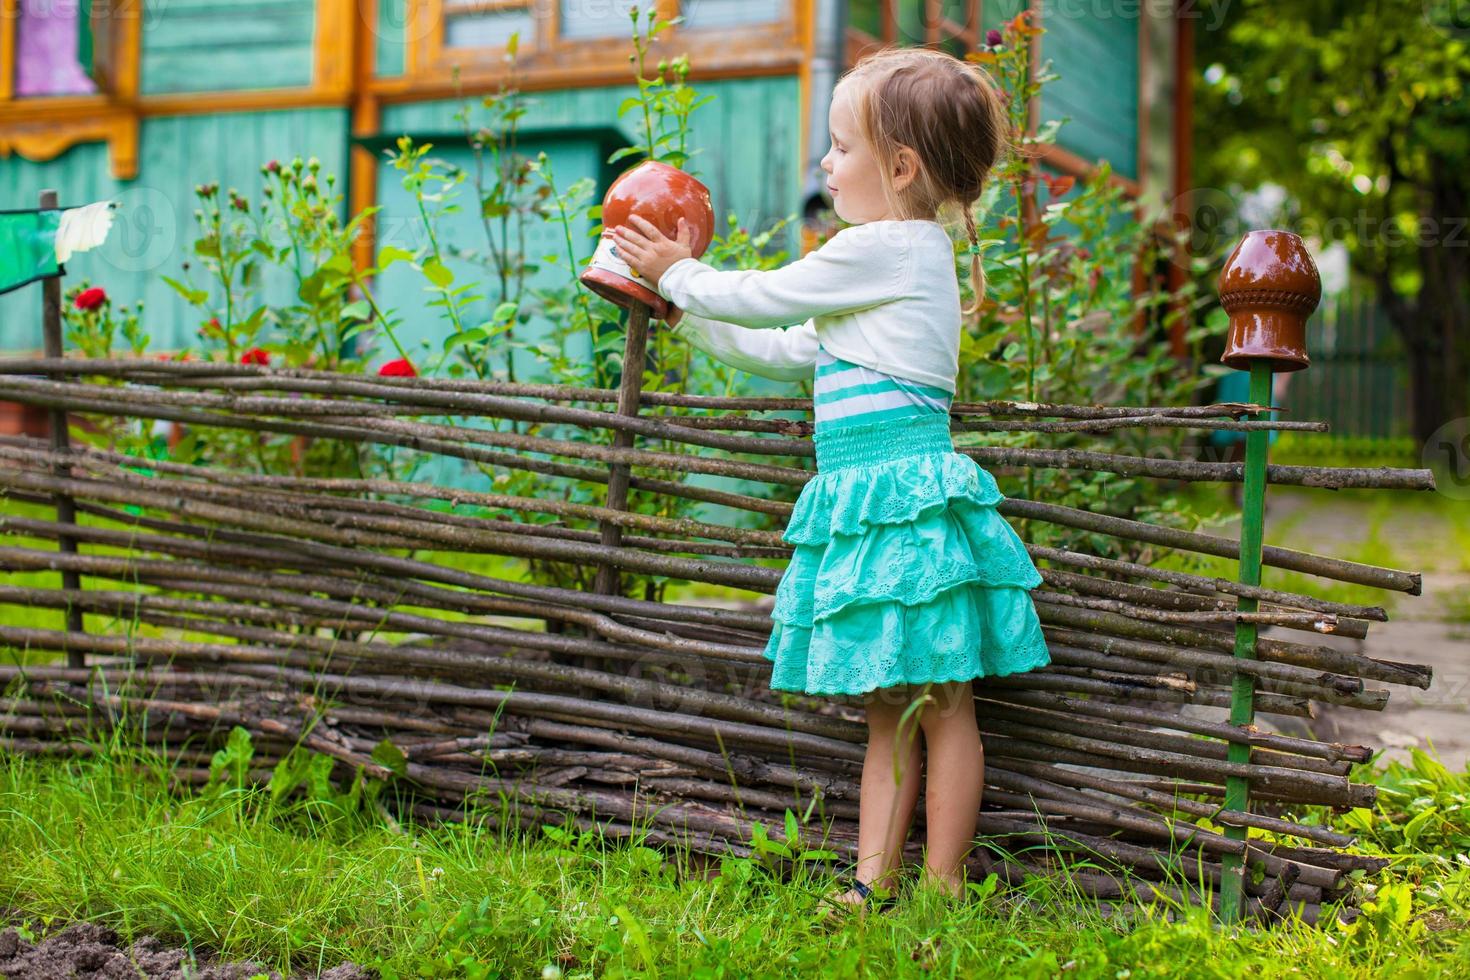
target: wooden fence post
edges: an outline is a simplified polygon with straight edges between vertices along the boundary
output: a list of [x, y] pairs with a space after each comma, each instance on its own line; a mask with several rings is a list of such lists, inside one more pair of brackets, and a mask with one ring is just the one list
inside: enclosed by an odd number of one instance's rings
[[[643, 368], [645, 360], [650, 310], [646, 304], [634, 301], [629, 311], [616, 414], [635, 417], [639, 412]], [[626, 509], [631, 467], [625, 463], [613, 463], [610, 467], [606, 506], [618, 510]], [[613, 595], [621, 593], [620, 571], [616, 565], [603, 563], [598, 566], [594, 587], [596, 593]], [[606, 548], [617, 548], [621, 543], [621, 525], [602, 523], [600, 543]], [[614, 433], [613, 447], [632, 447], [634, 435], [625, 429]]]
[[[59, 358], [63, 356], [61, 318], [61, 285], [60, 276], [42, 279], [43, 301], [43, 348], [45, 358]], [[53, 451], [60, 452], [69, 448], [66, 407], [56, 407], [49, 410], [50, 445]], [[56, 494], [54, 498], [58, 523], [65, 525], [75, 525], [75, 502], [69, 495]], [[80, 607], [70, 604], [65, 608], [66, 627], [69, 632], [84, 632], [84, 614]], [[57, 191], [47, 189], [40, 192], [39, 207], [44, 210], [59, 208]], [[61, 575], [64, 590], [80, 590], [80, 576], [75, 570], [62, 570]], [[77, 543], [74, 537], [63, 534], [58, 537], [58, 551], [76, 555]], [[68, 666], [78, 668], [85, 667], [85, 655], [79, 651], [68, 651]], [[57, 462], [52, 471], [59, 477], [68, 478], [72, 475], [70, 466]], [[67, 380], [69, 376], [53, 376], [60, 380]]]

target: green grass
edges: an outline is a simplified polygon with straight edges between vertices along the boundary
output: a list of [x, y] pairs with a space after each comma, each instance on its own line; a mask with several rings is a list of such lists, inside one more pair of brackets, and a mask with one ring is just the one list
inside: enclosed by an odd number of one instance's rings
[[1467, 829], [1462, 810], [1470, 775], [1403, 770], [1387, 778], [1391, 809], [1351, 812], [1371, 851], [1385, 845], [1434, 849], [1383, 874], [1358, 926], [1319, 930], [1291, 923], [1266, 931], [1221, 929], [1195, 908], [1174, 922], [1155, 914], [1129, 925], [1108, 921], [1057, 878], [1030, 883], [1025, 904], [999, 892], [962, 909], [949, 908], [935, 895], [914, 891], [896, 914], [813, 933], [814, 901], [830, 882], [812, 872], [778, 877], [757, 861], [726, 857], [714, 878], [694, 871], [687, 857], [549, 824], [538, 832], [506, 833], [481, 823], [402, 827], [374, 809], [326, 802], [272, 802], [267, 790], [230, 788], [225, 780], [204, 791], [171, 790], [165, 762], [106, 744], [94, 759], [59, 761], [0, 756], [0, 904], [33, 919], [102, 921], [128, 937], [150, 933], [203, 950], [312, 974], [346, 960], [382, 968], [389, 976], [804, 976], [1235, 977], [1250, 975], [1311, 977], [1464, 976], [1470, 965], [1464, 934], [1470, 880], [1462, 857]]
[[[260, 789], [178, 790], [162, 759], [101, 744], [92, 760], [45, 761], [0, 755], [0, 905], [32, 918], [102, 920], [127, 936], [153, 934], [225, 955], [313, 973], [347, 959], [403, 976], [811, 975], [1000, 975], [1025, 977], [1470, 976], [1470, 945], [1462, 942], [1470, 907], [1470, 773], [1387, 771], [1385, 807], [1320, 817], [1364, 834], [1365, 849], [1402, 858], [1380, 877], [1359, 927], [1319, 930], [1290, 925], [1262, 934], [1219, 929], [1197, 909], [1172, 922], [1159, 915], [1130, 927], [1107, 920], [1060, 879], [1029, 882], [1024, 908], [999, 893], [964, 909], [948, 909], [933, 895], [915, 895], [893, 916], [813, 936], [814, 902], [828, 882], [813, 872], [776, 876], [761, 862], [726, 857], [710, 879], [684, 857], [556, 825], [510, 834], [480, 819], [440, 827], [400, 826], [383, 812], [330, 794], [276, 800]], [[1438, 495], [1275, 489], [1272, 493], [1306, 493], [1348, 511], [1361, 530], [1341, 542], [1317, 543], [1307, 507], [1267, 525], [1267, 542], [1414, 571], [1435, 560], [1447, 571], [1470, 571], [1470, 509]], [[1386, 604], [1392, 594], [1267, 567], [1266, 585], [1348, 601]], [[423, 551], [418, 557], [513, 580], [524, 578], [522, 563], [498, 557]], [[7, 623], [59, 630], [61, 612], [0, 606]], [[734, 590], [671, 582], [668, 599], [731, 598]], [[1173, 567], [1234, 578], [1234, 561], [1196, 556]], [[136, 628], [140, 634], [211, 638], [88, 616], [89, 630]], [[7, 576], [15, 584], [54, 585], [55, 572]], [[1449, 600], [1447, 618], [1470, 620], [1470, 606]], [[45, 509], [7, 502], [6, 513], [45, 515]], [[55, 545], [11, 537], [5, 544]], [[121, 586], [84, 578], [88, 588]]]
[[1424, 465], [1418, 441], [1411, 437], [1353, 437], [1294, 431], [1280, 432], [1270, 451], [1271, 463], [1341, 467], [1368, 466], [1387, 466], [1403, 468], [1419, 468]]

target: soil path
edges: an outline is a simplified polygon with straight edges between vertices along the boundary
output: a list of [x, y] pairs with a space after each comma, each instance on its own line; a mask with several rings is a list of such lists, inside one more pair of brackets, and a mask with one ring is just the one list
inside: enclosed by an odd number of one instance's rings
[[[1419, 597], [1376, 592], [1364, 599], [1387, 607], [1389, 621], [1371, 624], [1365, 640], [1320, 636], [1320, 642], [1378, 659], [1429, 665], [1433, 669], [1432, 686], [1424, 690], [1398, 685], [1369, 684], [1390, 690], [1388, 704], [1381, 712], [1326, 705], [1316, 720], [1305, 723], [1314, 737], [1382, 748], [1381, 764], [1393, 758], [1408, 762], [1412, 746], [1424, 749], [1455, 771], [1463, 770], [1470, 759], [1470, 502], [1453, 501], [1439, 494], [1378, 492], [1373, 495], [1272, 487], [1266, 518], [1265, 541], [1316, 553], [1361, 560], [1422, 574], [1423, 588]], [[1302, 730], [1302, 720], [1270, 718], [1284, 730]], [[1303, 633], [1273, 628], [1262, 634], [1296, 639]], [[1234, 524], [1214, 532], [1234, 535]]]
[[[31, 980], [63, 980], [67, 978], [95, 978], [101, 980], [247, 980], [258, 977], [282, 980], [282, 974], [251, 961], [229, 962], [197, 961], [188, 950], [161, 942], [157, 937], [146, 937], [125, 945], [115, 931], [95, 923], [75, 922], [34, 942], [27, 941], [14, 926], [0, 931], [0, 977]], [[316, 980], [375, 980], [377, 973], [347, 962], [320, 974]]]

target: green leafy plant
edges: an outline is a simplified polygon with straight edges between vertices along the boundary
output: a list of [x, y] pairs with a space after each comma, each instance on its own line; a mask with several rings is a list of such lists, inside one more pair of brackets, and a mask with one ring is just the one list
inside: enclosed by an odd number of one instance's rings
[[690, 116], [695, 109], [711, 101], [713, 96], [700, 99], [694, 89], [686, 83], [691, 66], [686, 54], [657, 61], [655, 76], [649, 77], [645, 72], [650, 43], [666, 30], [684, 22], [682, 15], [662, 21], [652, 6], [642, 13], [635, 4], [629, 11], [634, 52], [628, 59], [634, 63], [638, 93], [625, 99], [618, 108], [619, 117], [637, 109], [640, 113], [640, 142], [614, 152], [608, 159], [609, 163], [640, 153], [644, 158], [683, 168], [693, 155], [688, 146]]
[[[191, 248], [195, 260], [183, 262], [181, 278], [162, 278], [201, 315], [200, 352], [205, 359], [357, 373], [373, 354], [360, 335], [371, 325], [378, 325], [401, 354], [390, 315], [377, 304], [369, 284], [379, 267], [359, 268], [352, 259], [353, 243], [376, 208], [366, 209], [345, 222], [338, 216], [344, 204], [333, 175], [322, 173], [319, 161], [297, 157], [286, 164], [273, 160], [260, 166], [262, 184], [256, 201], [233, 187], [223, 194], [215, 181], [196, 186], [198, 237]], [[193, 425], [172, 454], [188, 462], [317, 476], [358, 476], [391, 470], [391, 456], [337, 440], [319, 440]], [[267, 294], [288, 294], [286, 302], [272, 302]]]
[[[112, 300], [104, 288], [84, 280], [65, 291], [62, 308], [64, 339], [66, 344], [88, 358], [111, 359], [121, 352], [115, 348], [120, 338], [129, 353], [139, 357], [146, 351], [150, 338], [140, 325], [145, 306], [141, 300], [131, 305], [113, 306]], [[156, 432], [156, 421], [148, 418], [127, 419], [119, 416], [79, 413], [89, 424], [77, 433], [80, 442], [143, 457], [161, 458], [167, 455], [166, 439]], [[122, 385], [122, 381], [112, 378], [97, 378], [97, 383], [110, 386]]]
[[1374, 808], [1354, 808], [1339, 819], [1382, 854], [1422, 854], [1440, 856], [1470, 850], [1470, 769], [1454, 773], [1434, 756], [1416, 747], [1410, 749], [1410, 763], [1391, 760], [1381, 772], [1374, 772], [1372, 763], [1362, 764], [1355, 778], [1376, 783], [1379, 796]]
[[94, 286], [84, 279], [64, 292], [63, 311], [64, 340], [89, 358], [110, 358], [115, 356], [115, 345], [120, 335], [131, 354], [139, 356], [146, 351], [150, 337], [142, 328], [140, 322], [144, 309], [141, 299], [130, 306], [125, 304], [114, 308], [110, 297], [102, 286]]
[[[1189, 404], [1207, 379], [1193, 369], [1203, 339], [1226, 329], [1219, 311], [1184, 331], [1195, 357], [1180, 361], [1169, 350], [1165, 339], [1176, 321], [1195, 322], [1203, 302], [1192, 277], [1175, 289], [1154, 272], [1180, 260], [1178, 237], [1142, 223], [1105, 161], [1084, 178], [1041, 173], [1036, 162], [1044, 146], [1054, 143], [1065, 118], [1047, 122], [1033, 135], [1026, 134], [1026, 108], [1056, 76], [1048, 62], [1031, 71], [1032, 37], [1043, 32], [1024, 11], [1003, 26], [1000, 43], [966, 56], [986, 67], [1004, 94], [1018, 151], [1003, 158], [976, 209], [976, 221], [989, 280], [984, 303], [962, 332], [957, 400], [1017, 399], [1042, 403], [1166, 405]], [[1175, 526], [1194, 526], [1189, 511], [1152, 481], [1089, 471], [1027, 467], [1018, 495]], [[1055, 449], [1079, 448], [1149, 457], [1186, 457], [1186, 429], [1123, 428], [1099, 437], [1081, 433], [994, 432], [983, 435], [984, 444]], [[1023, 536], [1042, 543], [1144, 562], [1153, 555], [1149, 546], [1058, 526], [1022, 523]], [[966, 303], [973, 297], [968, 280], [968, 254], [957, 256]], [[1200, 274], [1213, 259], [1194, 260], [1192, 270]], [[1135, 287], [1135, 269], [1145, 270], [1143, 289]]]
[[[466, 319], [469, 307], [483, 298], [474, 282], [456, 283], [455, 274], [445, 262], [446, 254], [436, 230], [441, 218], [458, 211], [457, 192], [466, 175], [463, 170], [427, 155], [433, 144], [416, 145], [409, 136], [400, 136], [396, 151], [388, 150], [388, 157], [393, 167], [403, 173], [402, 185], [412, 196], [425, 232], [426, 240], [413, 254], [391, 247], [380, 252], [380, 263], [384, 268], [393, 261], [407, 261], [422, 274], [427, 284], [425, 288], [435, 296], [427, 305], [441, 310], [452, 328], [451, 339], [466, 333]], [[452, 347], [447, 342], [440, 358], [421, 373], [432, 376]], [[407, 357], [400, 347], [400, 355]]]
[[[239, 724], [232, 728], [223, 747], [214, 752], [210, 762], [208, 780], [199, 793], [201, 799], [227, 805], [218, 811], [232, 820], [260, 819], [290, 821], [301, 817], [310, 825], [363, 817], [373, 808], [386, 782], [368, 775], [366, 767], [357, 765], [344, 790], [333, 784], [336, 759], [301, 745], [292, 746], [272, 767], [269, 778], [260, 786], [252, 772], [256, 751], [251, 733]], [[393, 771], [383, 748], [386, 742], [373, 752], [373, 760]]]
[[[476, 123], [470, 106], [465, 102], [454, 116], [461, 125], [475, 162], [473, 181], [479, 200], [479, 214], [486, 241], [486, 252], [480, 253], [465, 243], [447, 243], [453, 255], [467, 259], [485, 260], [499, 284], [497, 303], [516, 302], [523, 290], [527, 273], [535, 270], [525, 254], [525, 224], [522, 217], [534, 208], [540, 189], [526, 193], [531, 168], [528, 158], [517, 151], [520, 120], [527, 114], [529, 101], [517, 87], [519, 32], [512, 32], [506, 46], [507, 77], [496, 92], [483, 97], [481, 104], [490, 117], [483, 123]], [[515, 381], [514, 364], [507, 350], [506, 369], [508, 381]], [[493, 166], [493, 176], [487, 176], [486, 165]]]

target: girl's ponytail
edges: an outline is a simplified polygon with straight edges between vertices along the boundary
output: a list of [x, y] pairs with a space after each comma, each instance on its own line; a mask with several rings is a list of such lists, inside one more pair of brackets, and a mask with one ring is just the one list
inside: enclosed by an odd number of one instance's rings
[[961, 205], [967, 237], [969, 244], [967, 251], [970, 257], [971, 269], [971, 282], [974, 295], [974, 304], [971, 308], [962, 311], [965, 316], [975, 315], [981, 308], [985, 299], [986, 281], [978, 241], [978, 234], [971, 203], [965, 203]]

